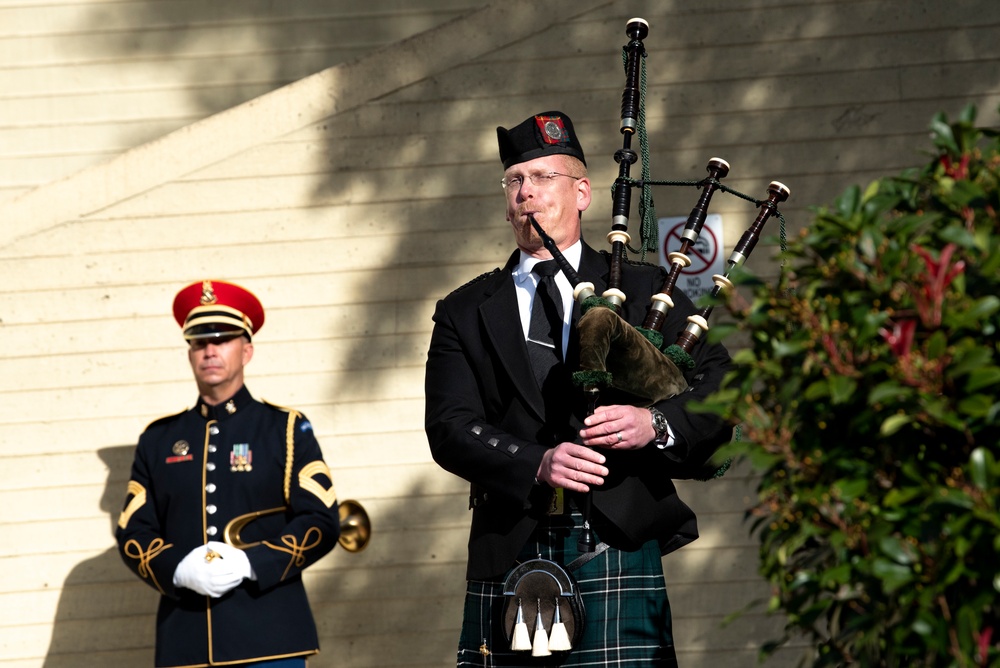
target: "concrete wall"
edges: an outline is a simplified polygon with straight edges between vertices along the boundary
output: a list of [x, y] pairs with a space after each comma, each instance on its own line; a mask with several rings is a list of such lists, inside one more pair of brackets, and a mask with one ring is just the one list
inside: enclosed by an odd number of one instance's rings
[[[373, 518], [374, 542], [358, 555], [336, 550], [307, 574], [324, 651], [310, 666], [442, 666], [452, 662], [460, 619], [467, 526], [466, 485], [432, 464], [422, 430], [422, 377], [433, 302], [455, 287], [503, 261], [512, 245], [503, 218], [494, 129], [551, 107], [569, 112], [585, 143], [597, 197], [586, 219], [588, 239], [599, 247], [609, 224], [609, 186], [615, 175], [625, 21], [638, 14], [649, 20], [647, 109], [654, 179], [700, 179], [709, 156], [720, 155], [733, 165], [727, 184], [760, 197], [770, 179], [782, 180], [793, 192], [784, 210], [791, 234], [809, 223], [809, 207], [829, 201], [847, 186], [921, 162], [930, 115], [978, 103], [982, 120], [997, 125], [1000, 100], [1000, 6], [993, 2], [720, 0], [703, 7], [677, 1], [586, 0], [425, 3], [412, 24], [395, 18], [411, 3], [384, 4], [338, 38], [364, 45], [358, 58], [331, 56], [327, 70], [300, 54], [309, 16], [290, 32], [270, 2], [240, 38], [212, 39], [232, 27], [207, 2], [19, 4], [0, 20], [0, 48], [17, 53], [20, 31], [37, 55], [20, 66], [0, 65], [0, 75], [38, 88], [0, 111], [0, 262], [0, 551], [0, 668], [150, 665], [155, 595], [120, 564], [111, 539], [136, 436], [151, 419], [191, 405], [195, 392], [169, 304], [179, 286], [206, 277], [234, 280], [256, 291], [268, 309], [247, 383], [256, 396], [303, 410], [314, 423], [342, 497], [360, 499]], [[758, 606], [724, 627], [723, 619], [769, 593], [756, 574], [756, 547], [742, 518], [755, 489], [744, 468], [714, 483], [683, 483], [683, 494], [699, 513], [703, 539], [665, 559], [683, 667], [752, 666], [757, 648], [781, 627]], [[74, 36], [108, 32], [122, 6], [142, 9], [151, 20], [190, 26], [199, 48], [244, 40], [248, 67], [234, 65], [218, 88], [245, 92], [214, 107], [198, 98], [201, 71], [191, 54], [150, 35], [104, 41], [91, 60], [107, 63], [78, 101], [70, 91]], [[158, 68], [176, 80], [130, 111], [141, 131], [113, 113]], [[715, 197], [730, 246], [755, 213], [744, 201]], [[692, 189], [665, 189], [656, 193], [658, 215], [686, 214], [697, 196]], [[750, 264], [773, 276], [772, 247], [761, 246]], [[46, 66], [61, 58], [66, 72], [46, 75]], [[770, 665], [793, 665], [794, 649]], [[34, 165], [34, 176], [18, 176], [21, 162]], [[242, 104], [242, 99], [293, 82]]]

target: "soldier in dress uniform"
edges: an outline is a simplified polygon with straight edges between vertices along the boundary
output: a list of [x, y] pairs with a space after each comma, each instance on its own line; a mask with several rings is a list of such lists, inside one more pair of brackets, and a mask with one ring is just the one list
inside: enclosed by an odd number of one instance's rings
[[319, 652], [317, 632], [302, 581], [302, 572], [336, 546], [340, 530], [338, 504], [332, 479], [309, 421], [299, 412], [255, 400], [244, 384], [244, 368], [254, 356], [251, 338], [265, 321], [260, 301], [246, 289], [226, 282], [205, 280], [187, 286], [174, 298], [173, 313], [188, 343], [188, 355], [199, 393], [195, 407], [151, 423], [140, 437], [116, 534], [120, 554], [128, 567], [161, 595], [157, 617], [155, 666], [230, 666], [303, 667], [308, 656]]

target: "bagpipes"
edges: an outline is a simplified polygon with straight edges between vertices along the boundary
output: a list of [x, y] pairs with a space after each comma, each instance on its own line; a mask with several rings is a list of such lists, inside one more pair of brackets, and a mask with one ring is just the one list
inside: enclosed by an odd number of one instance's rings
[[[631, 167], [639, 158], [632, 146], [633, 137], [638, 133], [640, 142], [645, 144], [642, 91], [644, 87], [644, 39], [648, 34], [648, 22], [634, 17], [625, 25], [629, 43], [623, 47], [626, 81], [622, 98], [620, 130], [624, 144], [614, 157], [620, 168], [614, 184], [612, 226], [607, 238], [612, 246], [608, 289], [598, 298], [591, 283], [581, 281], [572, 266], [533, 217], [529, 220], [573, 287], [575, 299], [579, 302], [582, 314], [578, 323], [581, 368], [573, 374], [574, 383], [586, 394], [590, 414], [598, 404], [602, 389], [612, 388], [619, 391], [633, 405], [647, 407], [683, 392], [689, 385], [684, 373], [695, 367], [691, 351], [709, 329], [708, 318], [725, 291], [734, 289], [730, 274], [745, 262], [757, 243], [767, 219], [776, 214], [784, 222], [777, 206], [788, 198], [790, 190], [778, 181], [770, 182], [765, 200], [758, 200], [726, 187], [720, 182], [731, 170], [726, 160], [714, 157], [707, 164], [708, 177], [696, 182], [656, 182], [644, 177], [638, 181], [631, 178]], [[661, 290], [652, 296], [645, 320], [640, 327], [633, 327], [618, 314], [627, 297], [621, 290], [622, 272], [626, 270], [626, 250], [631, 241], [628, 231], [632, 187], [642, 187], [644, 196], [651, 185], [695, 185], [702, 191], [684, 226], [680, 249], [669, 254], [670, 268]], [[719, 189], [752, 202], [760, 209], [753, 224], [744, 232], [728, 259], [724, 274], [714, 276], [710, 304], [687, 318], [687, 326], [671, 345], [665, 341], [661, 330], [673, 302], [672, 295], [681, 273], [692, 263], [688, 255], [701, 234], [713, 194]], [[583, 504], [584, 527], [578, 549], [587, 553], [595, 548], [590, 522], [590, 494], [586, 494]]]
[[[694, 368], [693, 348], [709, 329], [708, 318], [723, 292], [734, 288], [730, 273], [745, 262], [757, 243], [767, 220], [774, 214], [784, 222], [777, 206], [788, 198], [790, 190], [778, 181], [770, 182], [765, 200], [757, 200], [721, 185], [721, 180], [728, 175], [730, 167], [724, 159], [712, 157], [707, 166], [708, 178], [692, 182], [654, 182], [647, 177], [648, 161], [644, 160], [642, 180], [632, 180], [630, 173], [639, 156], [630, 144], [638, 133], [641, 148], [645, 144], [642, 93], [644, 87], [643, 40], [649, 32], [646, 20], [633, 17], [625, 28], [630, 41], [623, 48], [626, 75], [621, 114], [622, 148], [614, 154], [620, 172], [614, 184], [612, 228], [607, 237], [612, 247], [608, 287], [599, 297], [592, 283], [584, 282], [532, 215], [528, 219], [572, 286], [582, 314], [578, 322], [580, 365], [572, 380], [586, 394], [589, 414], [593, 414], [603, 390], [614, 389], [618, 402], [647, 407], [681, 393], [689, 387], [685, 372]], [[592, 492], [582, 496], [583, 527], [577, 544], [581, 555], [566, 567], [541, 558], [523, 563], [510, 573], [504, 583], [503, 631], [513, 651], [531, 651], [533, 656], [546, 657], [554, 651], [567, 651], [579, 642], [587, 614], [571, 571], [606, 549], [606, 544], [596, 545], [591, 525]], [[652, 296], [645, 319], [640, 327], [632, 326], [619, 315], [627, 297], [622, 290], [622, 272], [627, 270], [626, 251], [631, 241], [628, 231], [632, 187], [642, 187], [644, 204], [651, 185], [694, 185], [702, 191], [684, 226], [680, 249], [669, 254], [670, 268], [661, 290]], [[672, 295], [681, 272], [692, 264], [688, 254], [699, 239], [713, 194], [719, 189], [755, 203], [760, 210], [753, 224], [744, 232], [727, 261], [724, 275], [715, 275], [709, 305], [687, 318], [687, 325], [668, 346], [661, 331], [673, 303]], [[651, 218], [651, 206], [646, 206], [643, 217]], [[529, 627], [535, 627], [534, 638], [529, 637]], [[547, 629], [544, 619], [553, 620]]]

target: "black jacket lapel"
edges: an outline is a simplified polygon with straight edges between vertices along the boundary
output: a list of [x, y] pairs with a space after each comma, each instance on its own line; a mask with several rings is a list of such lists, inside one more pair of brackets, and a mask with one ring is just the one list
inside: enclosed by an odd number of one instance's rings
[[515, 251], [501, 271], [497, 274], [492, 283], [485, 291], [486, 298], [479, 308], [484, 327], [500, 361], [510, 377], [516, 390], [523, 396], [524, 402], [541, 422], [545, 420], [542, 410], [544, 404], [542, 395], [532, 372], [524, 339], [518, 307], [516, 293], [511, 273], [519, 258], [519, 251]]

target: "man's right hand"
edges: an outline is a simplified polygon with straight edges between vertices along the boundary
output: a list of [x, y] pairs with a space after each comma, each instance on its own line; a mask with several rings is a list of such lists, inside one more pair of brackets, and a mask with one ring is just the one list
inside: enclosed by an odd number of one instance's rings
[[609, 472], [603, 464], [606, 460], [605, 456], [590, 447], [564, 442], [546, 451], [536, 475], [537, 481], [546, 483], [554, 488], [558, 487], [577, 492], [589, 492], [591, 485], [602, 485]]
[[244, 575], [237, 571], [238, 564], [229, 562], [215, 549], [213, 542], [195, 548], [184, 557], [175, 570], [173, 582], [176, 587], [182, 587], [213, 598], [218, 598], [237, 586], [243, 581]]

